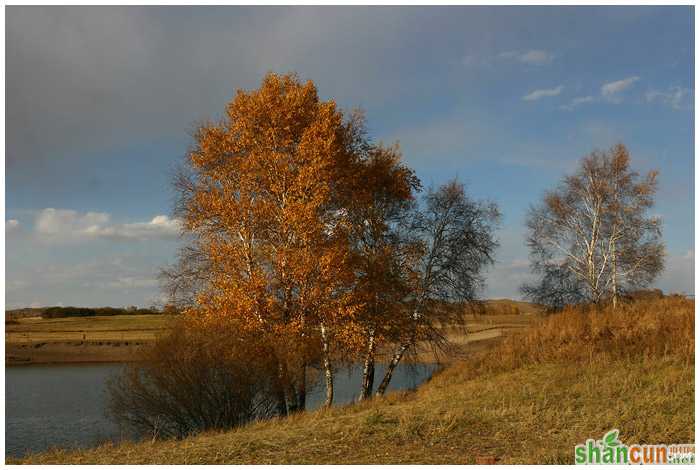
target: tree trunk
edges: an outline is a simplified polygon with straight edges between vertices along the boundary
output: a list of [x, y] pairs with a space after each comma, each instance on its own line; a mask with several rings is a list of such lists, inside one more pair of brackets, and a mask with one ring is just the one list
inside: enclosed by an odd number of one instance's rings
[[387, 368], [387, 370], [382, 381], [377, 390], [376, 395], [381, 397], [385, 392], [387, 388], [392, 377], [393, 372], [400, 361], [403, 355], [408, 348], [408, 344], [403, 344], [396, 353], [393, 357]]
[[375, 352], [375, 331], [373, 327], [369, 332], [368, 339], [368, 347], [363, 369], [362, 385], [361, 392], [359, 399], [362, 401], [371, 397], [373, 389], [375, 370], [375, 360], [374, 356]]
[[298, 411], [299, 411], [299, 407], [297, 391], [292, 380], [289, 380], [286, 387], [286, 398], [288, 411], [289, 415]]
[[276, 389], [276, 395], [277, 402], [276, 406], [277, 410], [277, 414], [280, 416], [286, 416], [288, 412], [287, 408], [287, 404], [285, 390], [286, 384], [285, 386], [286, 379], [282, 363], [278, 359], [278, 383]]
[[306, 315], [304, 312], [301, 317], [301, 335], [300, 333], [301, 342], [300, 346], [302, 350], [302, 355], [301, 374], [297, 398], [298, 409], [301, 411], [305, 411], [306, 407], [307, 381], [307, 360], [306, 343], [305, 345], [306, 337], [305, 329], [306, 321]]
[[613, 309], [616, 309], [618, 301], [617, 278], [616, 267], [617, 269], [616, 262], [616, 247], [613, 241], [612, 248], [611, 258], [612, 270], [612, 293]]
[[322, 322], [320, 326], [321, 333], [323, 362], [325, 378], [326, 392], [326, 398], [324, 403], [324, 407], [328, 408], [332, 406], [334, 392], [333, 387], [333, 374], [330, 357], [330, 350], [329, 346], [328, 333], [324, 324]]
[[297, 402], [299, 412], [300, 411], [305, 411], [306, 407], [306, 364], [305, 361], [302, 365], [301, 370], [300, 384], [299, 386]]

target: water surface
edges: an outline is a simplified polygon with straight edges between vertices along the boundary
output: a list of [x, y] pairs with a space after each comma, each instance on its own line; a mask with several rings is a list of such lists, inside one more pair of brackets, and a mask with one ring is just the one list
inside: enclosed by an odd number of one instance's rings
[[[5, 367], [6, 388], [5, 411], [6, 420], [5, 435], [7, 456], [19, 457], [28, 453], [40, 452], [54, 447], [65, 448], [83, 448], [95, 446], [106, 441], [117, 441], [132, 437], [106, 416], [105, 409], [107, 398], [106, 385], [109, 378], [119, 373], [123, 366], [119, 364], [41, 365]], [[400, 364], [395, 372], [388, 390], [413, 389], [432, 375], [437, 366], [430, 364]], [[347, 371], [338, 371], [335, 376], [334, 389], [334, 404], [346, 404], [356, 399], [361, 381], [361, 367], [354, 367]], [[325, 392], [324, 384], [319, 384], [307, 397], [308, 409], [315, 409], [323, 403]], [[377, 366], [375, 387], [384, 374], [384, 366]]]

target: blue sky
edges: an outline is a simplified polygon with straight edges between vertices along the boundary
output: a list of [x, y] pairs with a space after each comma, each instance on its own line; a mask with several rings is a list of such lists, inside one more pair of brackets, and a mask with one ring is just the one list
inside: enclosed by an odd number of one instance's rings
[[173, 259], [177, 245], [177, 222], [169, 218], [172, 198], [169, 182], [173, 169], [186, 152], [193, 123], [220, 115], [237, 88], [254, 88], [266, 71], [296, 71], [302, 79], [314, 79], [323, 98], [333, 98], [344, 108], [362, 107], [366, 112], [372, 138], [386, 142], [399, 141], [406, 159], [426, 185], [438, 185], [456, 176], [463, 181], [472, 197], [495, 200], [504, 214], [496, 263], [488, 275], [485, 297], [518, 297], [518, 286], [529, 277], [523, 227], [525, 211], [589, 152], [623, 141], [631, 151], [633, 164], [639, 171], [660, 170], [660, 188], [654, 213], [663, 216], [668, 255], [667, 269], [656, 285], [668, 291], [693, 293], [694, 237], [694, 152], [693, 139], [694, 27], [692, 7], [371, 7], [11, 7], [6, 8], [6, 305], [148, 305], [161, 299], [155, 273]]

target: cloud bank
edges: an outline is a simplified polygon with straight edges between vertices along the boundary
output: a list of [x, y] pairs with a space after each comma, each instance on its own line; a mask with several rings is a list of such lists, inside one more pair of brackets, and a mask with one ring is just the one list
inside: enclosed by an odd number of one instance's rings
[[160, 239], [176, 239], [179, 235], [181, 227], [180, 221], [164, 215], [157, 215], [147, 222], [116, 224], [112, 223], [110, 214], [102, 212], [94, 212], [80, 213], [74, 210], [47, 208], [40, 211], [35, 220], [34, 229], [37, 234], [44, 239], [62, 241], [78, 241], [88, 239], [137, 240]]

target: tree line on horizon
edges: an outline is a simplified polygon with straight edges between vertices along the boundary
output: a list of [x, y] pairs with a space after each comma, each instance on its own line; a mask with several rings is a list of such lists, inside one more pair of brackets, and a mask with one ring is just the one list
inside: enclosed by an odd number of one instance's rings
[[[422, 343], [438, 350], [448, 346], [443, 327], [463, 325], [465, 308], [478, 304], [485, 268], [493, 264], [500, 213], [495, 203], [471, 198], [457, 180], [426, 190], [412, 169], [403, 163], [399, 145], [387, 146], [369, 139], [362, 112], [343, 113], [332, 100], [322, 101], [313, 82], [302, 83], [295, 75], [269, 74], [256, 91], [239, 90], [220, 121], [204, 123], [194, 131], [193, 142], [174, 184], [177, 196], [175, 214], [183, 223], [184, 244], [175, 263], [163, 271], [164, 284], [173, 304], [183, 312], [181, 325], [172, 336], [156, 346], [149, 365], [136, 365], [113, 386], [113, 408], [122, 419], [145, 429], [156, 427], [169, 415], [170, 434], [179, 435], [197, 429], [235, 425], [257, 417], [285, 415], [305, 409], [314, 370], [325, 385], [325, 407], [333, 405], [335, 372], [357, 362], [363, 366], [359, 400], [386, 393], [396, 367]], [[618, 301], [625, 292], [648, 285], [664, 267], [660, 221], [647, 215], [656, 189], [656, 172], [642, 179], [630, 169], [630, 157], [624, 146], [617, 145], [608, 152], [597, 152], [583, 160], [581, 169], [531, 209], [527, 220], [532, 267], [539, 281], [522, 287], [525, 296], [554, 310], [569, 303]], [[386, 357], [386, 371], [376, 378], [376, 361]], [[223, 403], [231, 413], [224, 419], [215, 410]], [[201, 402], [217, 404], [202, 412]], [[187, 402], [199, 400], [197, 413]]]

